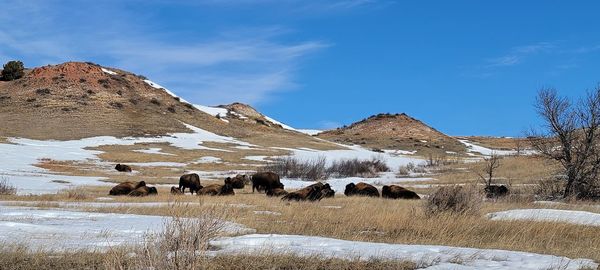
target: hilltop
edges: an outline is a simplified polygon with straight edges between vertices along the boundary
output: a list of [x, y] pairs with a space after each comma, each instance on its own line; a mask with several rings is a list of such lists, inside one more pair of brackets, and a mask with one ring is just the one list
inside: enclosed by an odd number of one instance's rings
[[422, 153], [441, 152], [451, 152], [460, 153], [465, 151], [465, 146], [456, 139], [451, 137], [404, 113], [399, 114], [380, 114], [372, 116], [347, 126], [319, 133], [317, 137], [340, 143], [349, 144], [356, 144], [371, 148], [384, 149], [396, 149], [416, 151]]

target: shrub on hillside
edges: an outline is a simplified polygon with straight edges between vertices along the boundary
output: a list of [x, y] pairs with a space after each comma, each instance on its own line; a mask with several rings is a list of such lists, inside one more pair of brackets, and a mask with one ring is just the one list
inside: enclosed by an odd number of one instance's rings
[[376, 177], [379, 172], [386, 172], [390, 171], [384, 160], [380, 158], [373, 158], [370, 160], [360, 160], [355, 158], [355, 159], [344, 160], [336, 161], [328, 168], [329, 173], [337, 177]]
[[483, 200], [483, 195], [476, 186], [462, 186], [456, 185], [454, 186], [444, 186], [437, 189], [434, 193], [430, 194], [424, 204], [424, 211], [427, 216], [434, 216], [442, 213], [459, 214], [478, 214]]
[[320, 157], [316, 159], [303, 161], [293, 157], [282, 157], [276, 159], [271, 163], [264, 167], [264, 170], [271, 171], [276, 173], [283, 177], [296, 178], [308, 181], [314, 181], [326, 179], [329, 175], [326, 165], [326, 161], [325, 157]]
[[5, 81], [10, 81], [18, 79], [24, 76], [24, 66], [22, 62], [20, 61], [8, 61], [3, 67], [3, 69], [1, 73], [1, 79]]

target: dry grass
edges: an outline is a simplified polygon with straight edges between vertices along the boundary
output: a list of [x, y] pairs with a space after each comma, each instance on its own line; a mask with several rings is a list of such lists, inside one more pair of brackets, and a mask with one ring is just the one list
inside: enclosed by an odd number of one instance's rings
[[428, 216], [440, 215], [445, 213], [452, 214], [457, 214], [461, 215], [466, 214], [475, 215], [479, 213], [483, 200], [483, 193], [475, 186], [445, 186], [439, 188], [427, 197], [423, 206], [424, 213]]
[[0, 195], [15, 195], [17, 191], [16, 187], [11, 184], [8, 180], [7, 178], [3, 177], [1, 178], [0, 179]]
[[[442, 214], [428, 217], [421, 209], [423, 201], [389, 200], [378, 198], [347, 197], [339, 195], [332, 199], [326, 199], [319, 202], [283, 202], [276, 198], [270, 198], [262, 194], [251, 194], [248, 189], [237, 191], [235, 197], [171, 196], [166, 189], [160, 189], [158, 196], [141, 198], [115, 197], [116, 201], [128, 202], [176, 201], [197, 203], [186, 205], [183, 210], [185, 216], [197, 216], [216, 207], [228, 212], [230, 220], [257, 229], [258, 233], [268, 233], [310, 235], [352, 240], [393, 243], [416, 244], [431, 244], [483, 248], [505, 249], [565, 256], [573, 258], [588, 258], [600, 261], [600, 240], [598, 227], [585, 226], [562, 223], [524, 221], [490, 221], [484, 215], [485, 213], [518, 208], [562, 208], [600, 212], [600, 208], [588, 204], [566, 205], [546, 205], [526, 203], [502, 202], [487, 202], [482, 205], [481, 215], [462, 215]], [[172, 208], [168, 206], [156, 207], [89, 208], [83, 210], [105, 212], [130, 213], [152, 215], [172, 215]], [[94, 188], [88, 197], [105, 196], [106, 189]], [[257, 214], [253, 211], [271, 211], [282, 215]], [[35, 199], [47, 199], [60, 200], [59, 194], [54, 197], [45, 197], [35, 196]], [[10, 196], [1, 199], [18, 199]]]

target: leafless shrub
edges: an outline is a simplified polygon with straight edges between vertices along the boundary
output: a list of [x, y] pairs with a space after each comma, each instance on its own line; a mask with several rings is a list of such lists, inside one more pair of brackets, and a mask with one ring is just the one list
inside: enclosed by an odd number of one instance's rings
[[483, 194], [474, 186], [460, 186], [457, 185], [453, 186], [445, 186], [438, 188], [435, 192], [430, 195], [424, 203], [424, 211], [427, 216], [434, 216], [442, 213], [459, 214], [478, 214], [483, 201]]
[[205, 253], [208, 249], [210, 240], [219, 236], [223, 231], [226, 224], [224, 220], [227, 213], [222, 210], [209, 209], [196, 218], [184, 218], [181, 212], [173, 211], [171, 219], [165, 222], [163, 230], [156, 234], [148, 235], [145, 243], [136, 262], [140, 269], [171, 269], [175, 270], [184, 269], [201, 269], [207, 259]]
[[17, 188], [10, 183], [5, 177], [4, 177], [0, 179], [0, 195], [15, 195], [17, 191]]
[[386, 172], [390, 171], [389, 167], [387, 166], [385, 162], [382, 158], [375, 157], [370, 160], [364, 160], [354, 159], [335, 161], [327, 170], [330, 174], [336, 177], [376, 177], [379, 172]]
[[559, 199], [564, 197], [565, 181], [561, 179], [555, 178], [545, 179], [538, 181], [534, 189], [534, 193], [539, 199], [546, 200], [554, 200]]
[[311, 160], [302, 161], [294, 157], [282, 157], [276, 159], [263, 169], [274, 172], [284, 177], [297, 178], [308, 181], [315, 181], [329, 178], [329, 173], [326, 166], [326, 157], [321, 157]]
[[397, 175], [400, 176], [408, 176], [412, 173], [422, 174], [427, 172], [427, 170], [425, 166], [419, 165], [415, 165], [414, 163], [410, 162], [408, 164], [404, 165], [402, 165], [399, 167]]

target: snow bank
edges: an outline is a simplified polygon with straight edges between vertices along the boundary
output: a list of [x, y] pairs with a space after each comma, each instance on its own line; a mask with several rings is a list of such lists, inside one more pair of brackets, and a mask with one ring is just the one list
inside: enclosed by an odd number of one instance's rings
[[538, 221], [561, 222], [581, 225], [596, 226], [600, 226], [600, 214], [590, 212], [582, 211], [547, 209], [515, 209], [500, 212], [496, 212], [487, 214], [488, 218], [492, 220], [529, 220]]
[[318, 134], [322, 132], [323, 132], [323, 130], [309, 129], [295, 129], [299, 132], [309, 135], [313, 136]]
[[204, 156], [197, 160], [195, 163], [222, 163], [222, 159], [217, 157], [209, 156]]
[[250, 254], [260, 252], [271, 252], [277, 254], [292, 254], [302, 256], [319, 256], [346, 259], [375, 259], [412, 261], [420, 264], [429, 265], [424, 269], [551, 269], [579, 269], [583, 267], [596, 268], [597, 264], [587, 259], [571, 259], [564, 257], [512, 251], [453, 247], [443, 246], [391, 244], [350, 241], [319, 237], [292, 235], [278, 235], [252, 234], [242, 236], [227, 238], [211, 241], [211, 244], [220, 249], [214, 254]]
[[496, 150], [488, 148], [474, 144], [467, 140], [462, 139], [464, 140], [458, 140], [462, 143], [467, 147], [467, 151], [481, 154], [485, 156], [490, 156], [494, 153], [498, 155], [512, 155], [516, 154], [516, 151], [510, 150]]
[[101, 68], [102, 71], [110, 75], [117, 75], [117, 73], [113, 71], [103, 68]]
[[179, 99], [182, 102], [189, 103], [189, 102], [183, 99], [172, 92], [166, 88], [150, 80], [147, 80], [147, 79], [143, 81], [152, 87], [157, 89], [161, 89], [168, 93], [170, 95], [174, 97]]
[[175, 156], [174, 154], [161, 152], [162, 149], [160, 148], [148, 148], [146, 149], [141, 149], [133, 150], [134, 152], [138, 152], [142, 153], [151, 154], [168, 155]]
[[[34, 250], [40, 249], [45, 250], [66, 251], [76, 249], [102, 250], [107, 247], [125, 244], [136, 244], [142, 241], [145, 234], [158, 232], [169, 218], [158, 216], [86, 212], [51, 209], [39, 209], [24, 207], [18, 207], [0, 206], [0, 243], [6, 244], [23, 244]], [[249, 233], [254, 231], [236, 223], [226, 222], [222, 233], [231, 234]]]

